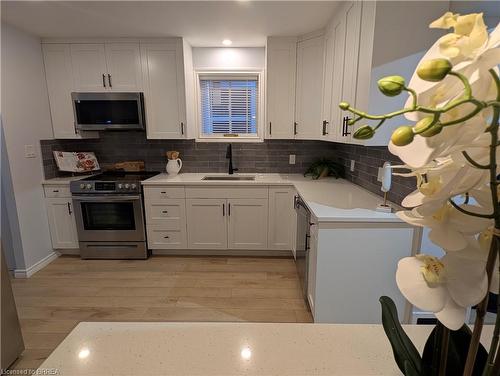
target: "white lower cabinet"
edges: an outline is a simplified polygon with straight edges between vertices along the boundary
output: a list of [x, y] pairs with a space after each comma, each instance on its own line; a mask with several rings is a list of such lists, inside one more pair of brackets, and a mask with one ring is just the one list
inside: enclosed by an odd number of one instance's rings
[[225, 199], [186, 199], [187, 211], [188, 245], [189, 249], [227, 249], [227, 240], [226, 201]]
[[53, 249], [78, 249], [79, 247], [76, 225], [71, 198], [59, 197], [53, 197], [49, 198], [46, 198], [46, 202], [49, 226]]
[[293, 187], [288, 186], [278, 187], [269, 187], [269, 224], [268, 229], [269, 249], [274, 250], [293, 250], [293, 245], [295, 237], [296, 223], [296, 213], [293, 206], [295, 191]]
[[262, 249], [267, 249], [268, 241], [268, 200], [262, 199], [232, 199], [227, 201], [228, 209], [228, 213], [227, 217], [228, 225], [228, 249], [243, 249], [247, 250]]

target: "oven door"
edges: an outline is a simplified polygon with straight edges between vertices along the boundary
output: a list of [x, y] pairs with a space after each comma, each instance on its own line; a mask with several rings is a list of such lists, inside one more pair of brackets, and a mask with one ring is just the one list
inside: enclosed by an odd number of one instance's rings
[[140, 195], [85, 195], [77, 196], [73, 195], [73, 201], [79, 242], [109, 241], [144, 241], [145, 237], [142, 200]]

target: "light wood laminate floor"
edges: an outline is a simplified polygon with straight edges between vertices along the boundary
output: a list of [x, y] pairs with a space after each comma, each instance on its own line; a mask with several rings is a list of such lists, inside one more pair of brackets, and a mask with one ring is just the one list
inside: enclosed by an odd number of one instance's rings
[[82, 260], [78, 257], [62, 256], [28, 279], [13, 279], [12, 283], [26, 348], [25, 352], [13, 369], [37, 368], [51, 352], [80, 321], [194, 321], [311, 322], [312, 318], [303, 299], [293, 258], [221, 257], [200, 257], [154, 256], [147, 260]]

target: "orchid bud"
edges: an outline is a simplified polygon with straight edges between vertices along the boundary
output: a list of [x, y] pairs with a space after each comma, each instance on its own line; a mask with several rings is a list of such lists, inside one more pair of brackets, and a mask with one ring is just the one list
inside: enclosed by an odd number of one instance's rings
[[421, 79], [426, 81], [437, 82], [443, 80], [446, 76], [452, 69], [452, 65], [450, 61], [446, 59], [441, 58], [439, 59], [434, 59], [425, 61], [418, 66], [417, 70], [417, 74]]
[[440, 133], [443, 128], [442, 124], [434, 120], [434, 116], [428, 116], [418, 121], [414, 128], [414, 133], [419, 134], [424, 137], [431, 137]]
[[350, 107], [350, 104], [347, 102], [342, 102], [339, 104], [339, 108], [345, 111], [346, 110]]
[[399, 146], [405, 146], [409, 144], [413, 141], [414, 137], [414, 135], [413, 130], [411, 126], [399, 126], [393, 133], [391, 137], [391, 140], [394, 145]]
[[357, 139], [365, 140], [367, 139], [371, 139], [375, 133], [375, 131], [371, 126], [365, 125], [357, 129], [353, 135], [354, 138]]
[[405, 86], [405, 80], [403, 77], [395, 75], [396, 76], [389, 76], [381, 78], [377, 83], [379, 89], [384, 95], [389, 96], [396, 96], [400, 94], [404, 90]]

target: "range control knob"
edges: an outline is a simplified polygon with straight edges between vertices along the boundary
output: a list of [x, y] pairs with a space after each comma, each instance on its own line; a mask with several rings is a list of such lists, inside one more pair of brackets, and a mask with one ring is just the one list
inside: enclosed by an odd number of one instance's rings
[[137, 185], [135, 184], [131, 184], [131, 189], [136, 189], [137, 187]]
[[92, 187], [92, 185], [91, 184], [87, 184], [86, 187], [86, 189], [91, 189]]
[[125, 184], [125, 189], [129, 189], [130, 188], [129, 184]]
[[82, 183], [79, 185], [80, 189], [85, 189], [85, 184]]
[[117, 189], [122, 189], [123, 187], [124, 186], [120, 183], [120, 185], [119, 183], [117, 187], [119, 188]]

